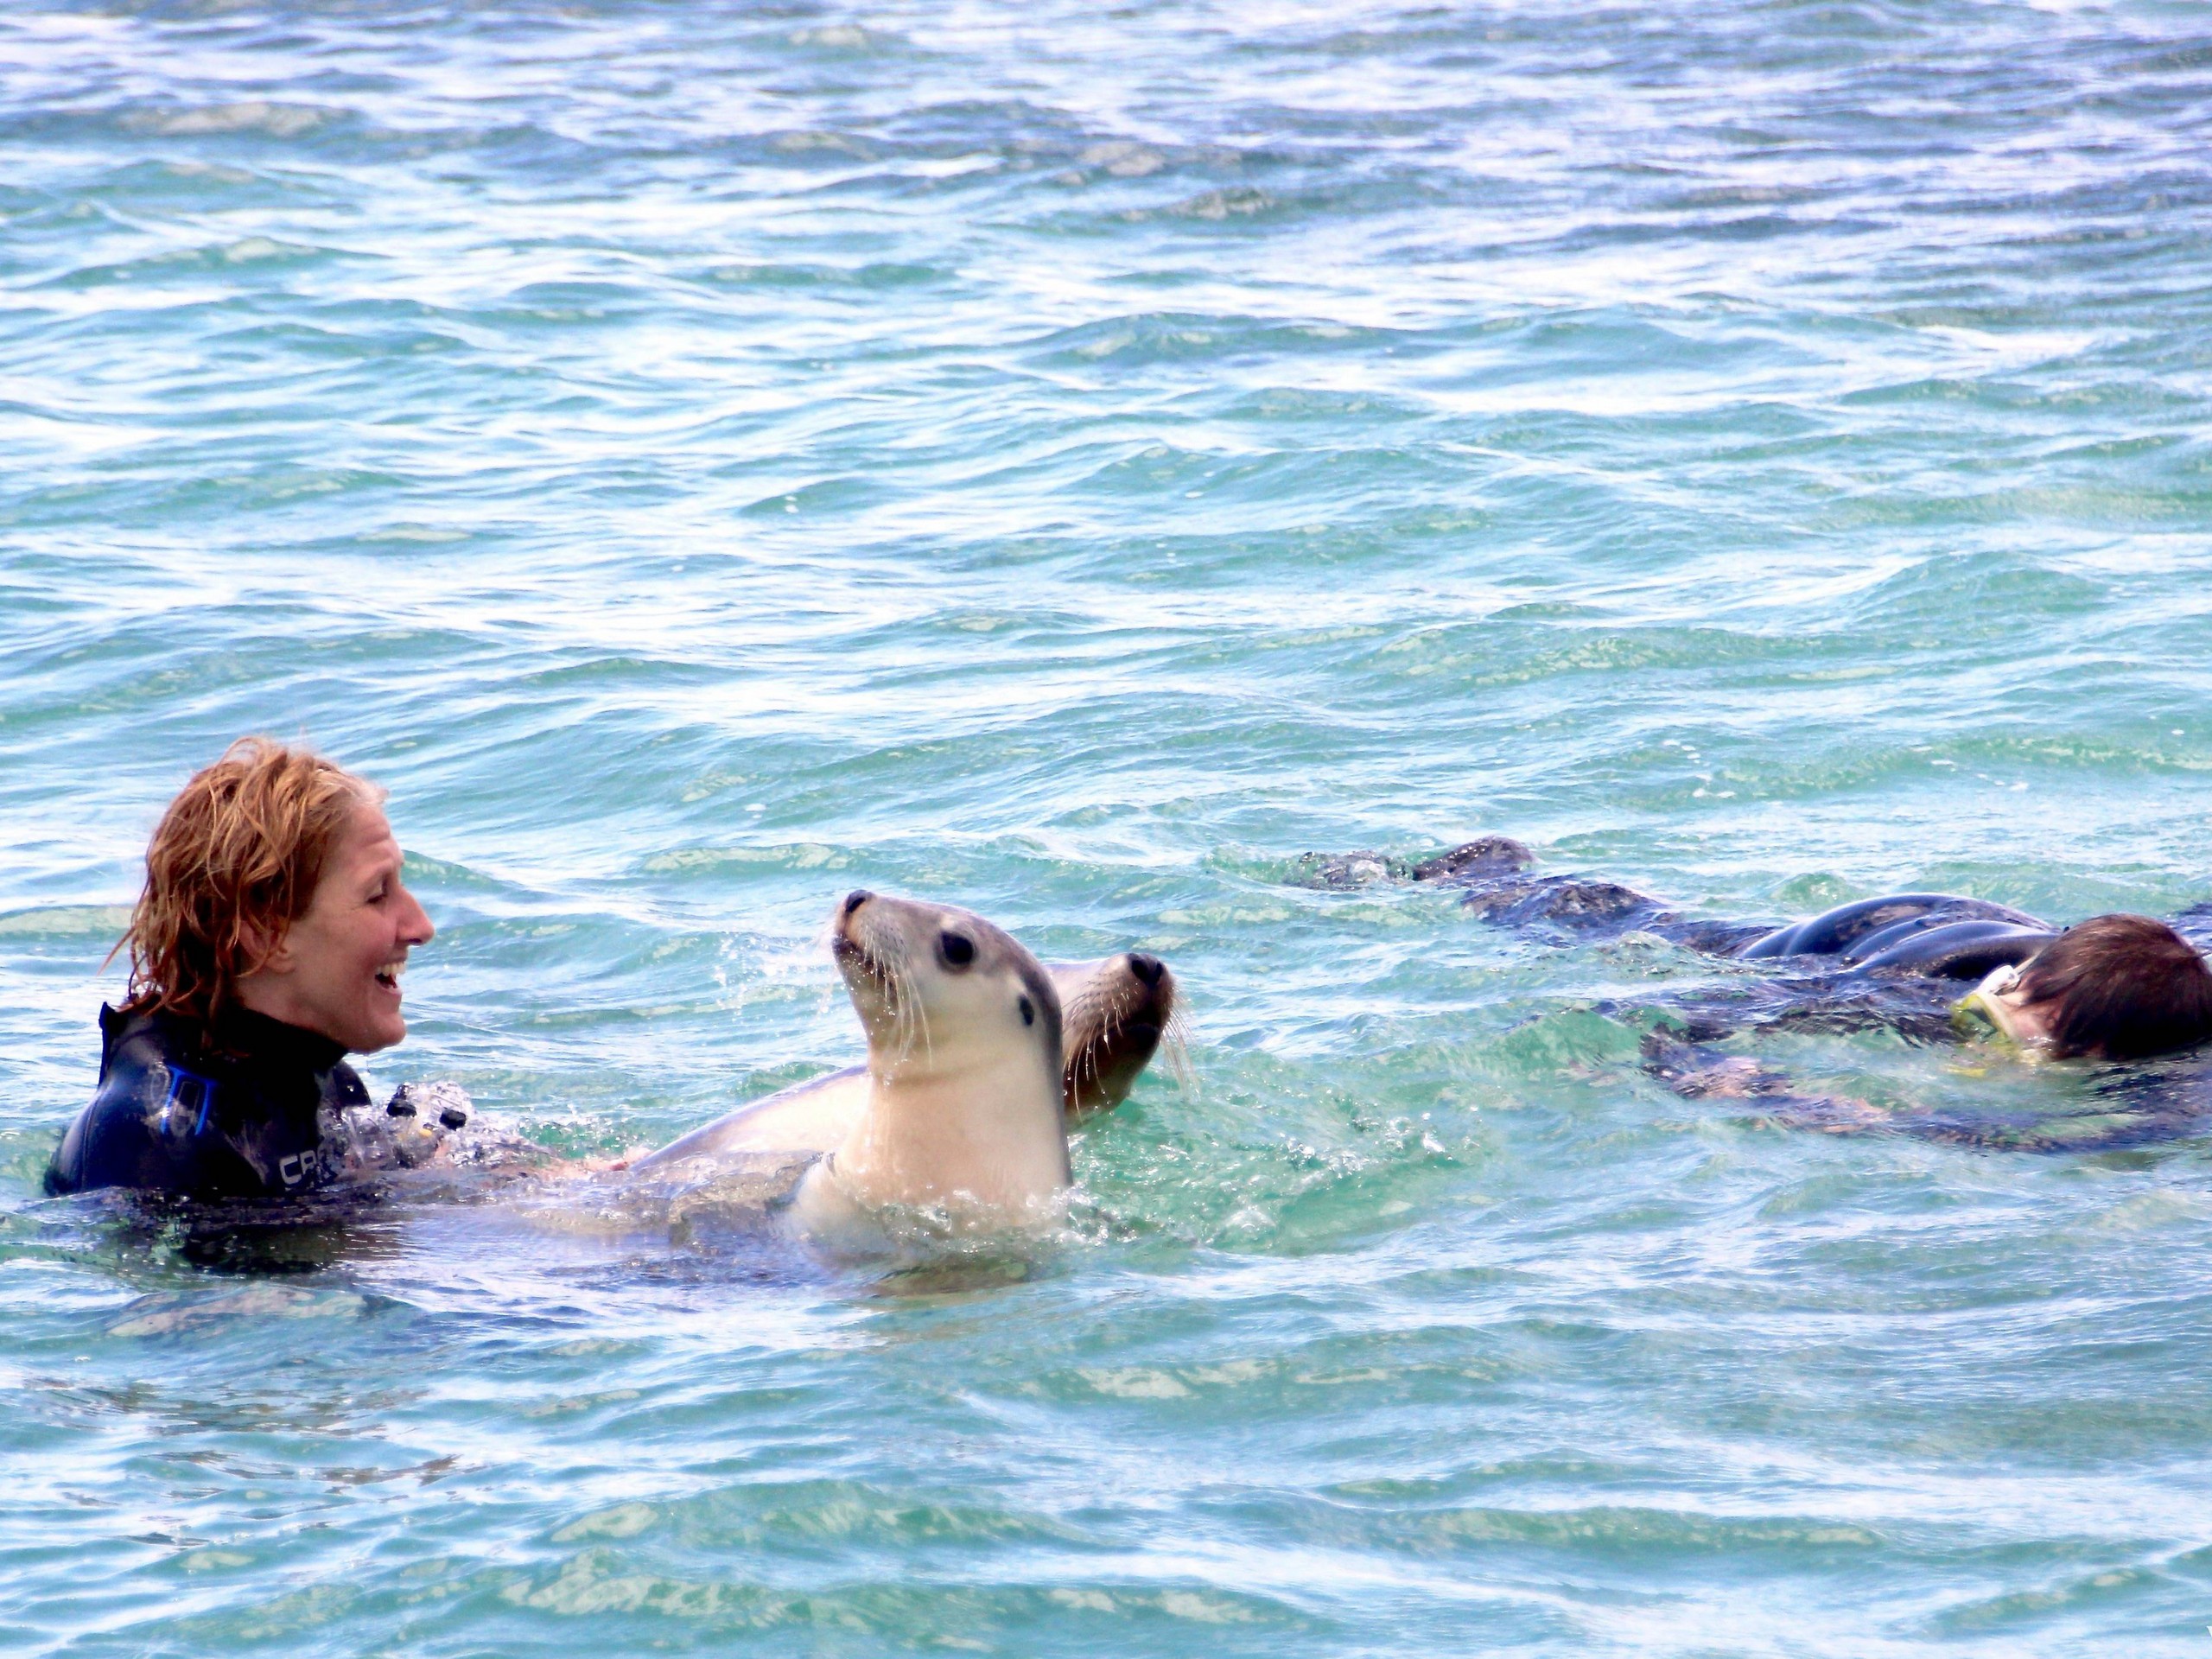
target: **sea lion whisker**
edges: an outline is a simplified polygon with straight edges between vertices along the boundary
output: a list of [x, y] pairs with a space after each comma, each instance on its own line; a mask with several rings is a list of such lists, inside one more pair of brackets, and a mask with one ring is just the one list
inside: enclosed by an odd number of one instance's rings
[[1104, 1058], [1110, 1051], [1113, 1041], [1119, 1033], [1121, 1022], [1117, 1014], [1109, 1010], [1092, 1039], [1085, 1045], [1084, 1056], [1089, 1066], [1090, 1081], [1096, 1082], [1103, 1080]]
[[913, 994], [903, 965], [893, 963], [890, 969], [894, 984], [906, 993], [899, 997], [893, 1030], [898, 1056], [901, 1061], [912, 1058], [916, 1048], [915, 1039], [918, 1019], [922, 1018], [918, 995]]
[[1198, 1080], [1190, 1056], [1189, 1032], [1182, 1007], [1179, 1005], [1171, 1010], [1168, 1019], [1163, 1027], [1158, 1052], [1179, 1091], [1187, 1096], [1195, 1097], [1198, 1092]]
[[935, 1064], [935, 1056], [933, 1037], [926, 1008], [921, 1007], [918, 999], [916, 1006], [922, 1040], [925, 1064], [933, 1067]]
[[912, 964], [901, 963], [894, 967], [894, 971], [902, 976], [900, 982], [910, 993], [903, 999], [902, 1007], [911, 1014], [901, 1029], [901, 1051], [906, 1058], [913, 1058], [916, 1048], [915, 1037], [919, 1035], [921, 1057], [925, 1066], [933, 1067], [935, 1063], [934, 1044], [926, 1007], [921, 996], [912, 989]]

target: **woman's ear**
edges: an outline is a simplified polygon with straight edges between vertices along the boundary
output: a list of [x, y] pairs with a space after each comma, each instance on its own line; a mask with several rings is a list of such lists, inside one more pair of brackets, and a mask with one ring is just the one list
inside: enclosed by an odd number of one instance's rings
[[242, 919], [239, 925], [239, 938], [249, 960], [257, 963], [251, 972], [287, 975], [296, 968], [296, 957], [289, 941], [289, 930], [276, 931], [257, 920]]

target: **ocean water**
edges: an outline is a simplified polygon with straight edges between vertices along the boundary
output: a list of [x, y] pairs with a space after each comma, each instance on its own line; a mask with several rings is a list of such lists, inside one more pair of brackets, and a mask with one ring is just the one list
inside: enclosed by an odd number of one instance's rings
[[[1298, 887], [1297, 855], [1363, 847], [1411, 855], [1494, 831], [1717, 917], [1781, 918], [1902, 886], [1971, 891], [2062, 919], [2212, 899], [2212, 15], [2196, 4], [1750, 0], [1745, 3], [741, 4], [26, 2], [0, 21], [0, 1647], [79, 1656], [617, 1654], [2177, 1656], [2212, 1651], [2212, 1164], [2206, 1140], [2057, 1156], [1779, 1129], [1738, 1102], [1681, 1100], [1639, 1069], [1637, 1011], [1720, 971], [1648, 938], [1569, 946], [1485, 928], [1433, 890]], [[440, 1077], [560, 1152], [608, 1157], [859, 1056], [858, 1030], [819, 941], [833, 902], [857, 884], [976, 907], [1053, 957], [1155, 950], [1188, 993], [1189, 1058], [1078, 1137], [1067, 1236], [1021, 1257], [893, 1282], [680, 1229], [612, 1230], [558, 1200], [396, 1210], [265, 1272], [220, 1271], [36, 1185], [97, 1067], [94, 1017], [150, 824], [187, 774], [247, 730], [305, 738], [381, 781], [439, 935], [410, 974], [410, 1039], [365, 1065], [375, 1085]], [[2063, 1112], [2089, 1084], [1866, 1035], [1767, 1039], [1766, 1058], [1905, 1110]]]

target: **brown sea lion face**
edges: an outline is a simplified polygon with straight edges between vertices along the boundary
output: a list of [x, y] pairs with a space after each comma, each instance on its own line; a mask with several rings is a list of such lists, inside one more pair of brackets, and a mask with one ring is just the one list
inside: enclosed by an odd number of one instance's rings
[[1033, 1052], [1051, 1075], [1062, 1071], [1061, 1010], [1053, 981], [1024, 947], [988, 920], [965, 911], [855, 890], [841, 903], [833, 925], [832, 950], [869, 1041], [871, 1070], [892, 1077], [956, 1070], [1015, 1049]]
[[1063, 1016], [1064, 1108], [1073, 1122], [1118, 1105], [1127, 1096], [1170, 1030], [1178, 1006], [1178, 988], [1173, 976], [1156, 956], [1129, 951], [1086, 963], [1053, 964], [1049, 968], [1059, 994]]

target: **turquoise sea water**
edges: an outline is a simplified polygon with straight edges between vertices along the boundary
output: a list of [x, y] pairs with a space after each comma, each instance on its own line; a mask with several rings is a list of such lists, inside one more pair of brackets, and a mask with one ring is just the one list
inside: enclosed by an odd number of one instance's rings
[[[1980, 893], [2059, 918], [2212, 899], [2212, 14], [2182, 3], [1126, 4], [29, 4], [0, 12], [0, 1644], [65, 1654], [2200, 1655], [2212, 1650], [2212, 1162], [2202, 1137], [2123, 1154], [2042, 1156], [1783, 1131], [1643, 1075], [1633, 1023], [1602, 1013], [1715, 973], [1648, 938], [1567, 949], [1484, 929], [1433, 892], [1291, 886], [1306, 849], [1424, 851], [1492, 830], [1719, 916], [1783, 917], [1900, 886]], [[190, 769], [249, 729], [308, 738], [381, 780], [440, 936], [409, 977], [413, 1036], [367, 1066], [377, 1084], [441, 1076], [564, 1152], [646, 1146], [859, 1052], [821, 937], [833, 900], [860, 883], [979, 908], [1050, 957], [1158, 950], [1189, 993], [1190, 1063], [1080, 1136], [1070, 1236], [997, 1275], [893, 1287], [679, 1230], [616, 1236], [557, 1210], [397, 1212], [332, 1243], [320, 1271], [225, 1275], [36, 1192], [46, 1155], [92, 1085], [105, 969], [153, 818]], [[2063, 1111], [2087, 1084], [1863, 1037], [1770, 1040], [1768, 1057], [1901, 1108]]]

